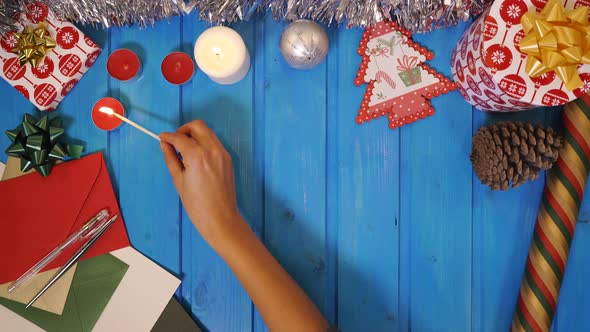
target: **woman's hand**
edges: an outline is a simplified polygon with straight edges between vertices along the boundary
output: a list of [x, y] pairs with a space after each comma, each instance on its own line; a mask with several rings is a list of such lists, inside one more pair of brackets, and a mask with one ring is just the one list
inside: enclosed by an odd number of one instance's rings
[[[160, 135], [164, 157], [184, 206], [193, 223], [204, 238], [227, 262], [251, 297], [271, 331], [297, 332], [301, 331], [318, 332], [328, 331], [328, 323], [314, 304], [267, 250], [240, 215], [237, 207], [234, 174], [231, 159], [229, 155], [213, 132], [201, 121], [194, 121], [178, 129], [177, 133], [164, 133]], [[180, 152], [182, 159], [177, 155], [176, 151]]]
[[[196, 120], [179, 128], [176, 133], [164, 133], [160, 134], [161, 146], [165, 160], [183, 204], [192, 222], [206, 241], [215, 249], [224, 242], [223, 237], [231, 232], [242, 228], [245, 223], [241, 217], [237, 206], [236, 197], [234, 171], [230, 156], [212, 130], [205, 125], [203, 121]], [[180, 153], [181, 157], [177, 155], [176, 150]]]

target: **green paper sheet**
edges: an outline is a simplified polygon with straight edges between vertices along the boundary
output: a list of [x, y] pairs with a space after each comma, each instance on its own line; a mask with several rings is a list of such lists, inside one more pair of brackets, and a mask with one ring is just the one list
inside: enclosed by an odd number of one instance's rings
[[25, 305], [11, 300], [0, 298], [0, 304], [40, 327], [48, 332], [90, 332], [98, 320], [125, 274], [129, 266], [110, 254], [106, 254], [79, 262], [66, 303], [62, 316], [32, 307], [25, 310]]

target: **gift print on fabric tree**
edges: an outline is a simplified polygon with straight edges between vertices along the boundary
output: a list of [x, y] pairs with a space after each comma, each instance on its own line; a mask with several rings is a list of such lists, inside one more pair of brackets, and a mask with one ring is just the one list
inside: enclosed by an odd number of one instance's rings
[[389, 127], [393, 129], [429, 116], [433, 114], [434, 110], [429, 101], [432, 97], [441, 95], [455, 89], [455, 84], [428, 66], [424, 62], [433, 58], [433, 54], [411, 40], [411, 33], [403, 29], [393, 22], [381, 21], [373, 28], [365, 30], [358, 51], [363, 58], [355, 80], [357, 86], [368, 83], [364, 97], [356, 120], [359, 125], [381, 116], [387, 115], [389, 122]]

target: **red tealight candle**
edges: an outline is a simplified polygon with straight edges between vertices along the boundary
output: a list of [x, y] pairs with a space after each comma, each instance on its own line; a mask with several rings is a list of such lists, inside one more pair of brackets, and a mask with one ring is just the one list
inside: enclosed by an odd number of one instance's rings
[[106, 114], [99, 110], [103, 107], [107, 107], [111, 109], [116, 113], [124, 117], [124, 109], [121, 103], [117, 100], [109, 97], [105, 97], [96, 102], [92, 110], [92, 119], [95, 125], [100, 129], [107, 131], [115, 129], [123, 122], [118, 118], [114, 116]]
[[167, 81], [171, 83], [176, 85], [183, 84], [190, 80], [194, 73], [194, 64], [190, 56], [183, 52], [173, 52], [165, 57], [161, 65], [161, 70], [164, 77]]
[[130, 50], [126, 49], [119, 49], [111, 54], [108, 59], [107, 64], [107, 69], [110, 75], [115, 78], [122, 81], [126, 81], [136, 76], [140, 68], [140, 61], [138, 57], [135, 53]]

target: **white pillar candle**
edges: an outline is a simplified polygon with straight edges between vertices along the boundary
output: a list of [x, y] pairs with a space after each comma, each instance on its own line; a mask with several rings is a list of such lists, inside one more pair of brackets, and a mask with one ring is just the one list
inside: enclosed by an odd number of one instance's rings
[[212, 80], [223, 85], [228, 85], [236, 83], [244, 78], [248, 73], [250, 66], [250, 57], [244, 41], [236, 31], [226, 27], [219, 26], [210, 28], [203, 32], [198, 38], [195, 45], [194, 54], [197, 64], [202, 71]]

